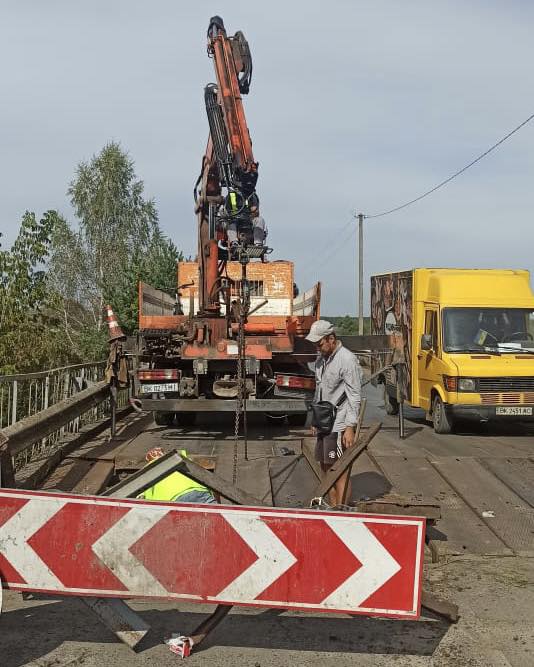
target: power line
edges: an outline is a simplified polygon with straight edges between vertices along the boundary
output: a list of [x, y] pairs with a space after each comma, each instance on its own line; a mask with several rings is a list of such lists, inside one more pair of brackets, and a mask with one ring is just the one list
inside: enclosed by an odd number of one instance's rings
[[363, 216], [367, 219], [382, 217], [398, 211], [407, 207], [419, 201], [428, 196], [448, 183], [474, 165], [485, 157], [508, 139], [534, 118], [534, 113], [525, 120], [488, 149], [465, 166], [437, 185], [419, 196], [401, 205], [377, 214]]
[[[309, 265], [308, 270], [304, 272], [305, 275], [309, 275], [312, 267], [314, 271], [317, 271], [330, 261], [330, 260], [341, 248], [347, 244], [349, 240], [353, 237], [356, 231], [356, 226], [354, 225], [350, 231], [349, 235], [341, 239], [341, 241], [334, 245], [331, 249], [323, 258], [318, 264], [314, 265]], [[346, 229], [350, 223], [353, 223], [353, 220], [346, 224], [343, 229]]]
[[[334, 247], [334, 243], [337, 247], [336, 241], [340, 238], [339, 237], [348, 227], [354, 223], [354, 216], [349, 221], [338, 230], [333, 233], [333, 237], [330, 242], [326, 244], [322, 250], [322, 254], [324, 255], [324, 251], [328, 253], [330, 249]], [[306, 274], [310, 272], [310, 267], [308, 270], [304, 272]], [[313, 266], [314, 269], [318, 268], [318, 266]], [[321, 267], [323, 264], [321, 262]]]

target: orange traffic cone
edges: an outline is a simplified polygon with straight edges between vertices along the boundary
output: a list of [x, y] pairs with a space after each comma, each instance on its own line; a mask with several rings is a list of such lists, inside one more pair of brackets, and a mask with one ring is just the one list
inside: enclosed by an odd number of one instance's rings
[[112, 307], [108, 304], [106, 307], [106, 319], [108, 324], [109, 332], [109, 342], [116, 340], [127, 339], [118, 323], [117, 319], [113, 311]]

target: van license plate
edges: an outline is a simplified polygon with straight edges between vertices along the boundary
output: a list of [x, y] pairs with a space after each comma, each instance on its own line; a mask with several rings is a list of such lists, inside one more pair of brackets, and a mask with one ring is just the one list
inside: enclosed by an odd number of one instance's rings
[[496, 407], [496, 415], [523, 416], [531, 416], [533, 413], [533, 407], [517, 407], [508, 406], [504, 407]]
[[145, 394], [149, 393], [153, 393], [178, 392], [178, 383], [159, 383], [155, 384], [141, 384], [141, 393]]

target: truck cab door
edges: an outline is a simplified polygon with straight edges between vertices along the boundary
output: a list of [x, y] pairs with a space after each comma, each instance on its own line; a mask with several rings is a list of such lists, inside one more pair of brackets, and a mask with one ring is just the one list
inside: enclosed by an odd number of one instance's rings
[[[438, 325], [439, 317], [438, 307], [432, 304], [425, 304], [424, 309], [424, 319], [423, 336], [417, 341], [418, 379], [419, 407], [423, 408], [427, 413], [431, 411], [431, 391], [432, 387], [439, 379], [441, 351], [441, 344]], [[429, 349], [423, 349], [425, 347]]]

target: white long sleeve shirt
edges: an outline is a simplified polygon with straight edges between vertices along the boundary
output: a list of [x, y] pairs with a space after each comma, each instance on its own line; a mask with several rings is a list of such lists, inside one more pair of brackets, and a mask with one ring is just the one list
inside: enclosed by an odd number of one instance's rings
[[357, 357], [338, 341], [336, 349], [329, 357], [325, 358], [319, 354], [315, 364], [316, 385], [315, 400], [321, 400], [328, 401], [335, 405], [344, 393], [347, 398], [338, 409], [334, 425], [333, 432], [341, 432], [350, 426], [354, 427], [358, 421], [361, 399], [361, 372]]

